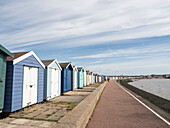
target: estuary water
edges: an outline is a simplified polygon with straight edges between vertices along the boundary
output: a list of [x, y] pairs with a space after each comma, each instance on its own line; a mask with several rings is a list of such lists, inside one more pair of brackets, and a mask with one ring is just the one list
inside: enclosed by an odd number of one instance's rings
[[132, 81], [134, 82], [129, 82], [129, 84], [140, 89], [153, 94], [168, 100], [170, 101], [170, 79], [144, 79], [136, 80], [136, 79]]

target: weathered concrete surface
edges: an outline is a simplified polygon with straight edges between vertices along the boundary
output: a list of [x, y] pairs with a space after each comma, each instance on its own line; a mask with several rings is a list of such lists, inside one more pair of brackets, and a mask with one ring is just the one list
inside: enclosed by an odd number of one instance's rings
[[56, 101], [63, 102], [80, 102], [87, 96], [60, 96], [56, 98], [51, 100], [51, 101], [55, 101], [54, 100]]
[[77, 89], [73, 91], [86, 92], [92, 92], [97, 88], [95, 87], [87, 87], [89, 86], [85, 87], [82, 89]]
[[68, 91], [70, 92], [66, 92], [62, 95], [67, 96], [86, 96], [90, 94], [92, 92], [86, 92], [72, 91]]
[[[28, 107], [14, 113], [11, 113], [9, 117], [2, 119], [0, 119], [0, 128], [45, 128], [51, 128], [54, 124], [56, 128], [60, 127], [66, 128], [70, 127], [73, 128], [74, 126], [77, 127], [77, 125], [73, 124], [66, 125], [61, 123], [58, 123], [58, 119], [59, 120], [66, 115], [70, 111], [79, 103], [91, 94], [97, 87], [96, 85], [98, 85], [101, 83], [96, 83], [95, 85], [91, 85], [92, 87], [89, 86], [82, 89], [78, 89], [71, 92], [68, 93], [70, 93], [69, 95], [61, 96], [54, 98], [47, 102], [45, 102], [31, 106]], [[84, 108], [82, 107], [81, 111], [83, 111]], [[77, 115], [78, 118], [81, 115]], [[81, 110], [76, 109], [79, 111]], [[81, 112], [78, 113], [81, 114]], [[75, 117], [74, 118], [77, 120]]]
[[[3, 119], [0, 123], [0, 128], [50, 128], [57, 123], [53, 122], [41, 121], [32, 120], [24, 119], [20, 119], [9, 118], [5, 119], [3, 122]], [[7, 121], [8, 119], [8, 123]]]
[[102, 85], [97, 88], [79, 104], [71, 111], [64, 116], [64, 117], [59, 120], [57, 125], [53, 126], [53, 128], [85, 128], [93, 111], [98, 100], [101, 94], [107, 83], [106, 81], [105, 83], [101, 84]]
[[88, 124], [87, 128], [169, 128], [169, 126], [159, 118], [141, 104], [137, 101], [131, 96], [116, 84], [115, 81], [110, 81], [106, 87], [96, 108], [93, 114], [92, 118]]

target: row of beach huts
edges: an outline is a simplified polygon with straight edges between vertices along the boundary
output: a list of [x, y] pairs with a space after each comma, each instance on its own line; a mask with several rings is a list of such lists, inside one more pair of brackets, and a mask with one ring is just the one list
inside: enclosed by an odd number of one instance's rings
[[34, 104], [42, 102], [45, 100], [49, 100], [60, 95], [65, 92], [84, 87], [97, 82], [101, 82], [107, 80], [107, 76], [99, 75], [92, 72], [88, 70], [86, 70], [82, 67], [77, 67], [72, 65], [71, 62], [63, 63], [59, 63], [56, 59], [50, 60], [40, 60], [33, 51], [27, 52], [23, 52], [13, 53], [13, 54], [1, 45], [0, 46], [0, 108], [1, 112], [13, 112]]

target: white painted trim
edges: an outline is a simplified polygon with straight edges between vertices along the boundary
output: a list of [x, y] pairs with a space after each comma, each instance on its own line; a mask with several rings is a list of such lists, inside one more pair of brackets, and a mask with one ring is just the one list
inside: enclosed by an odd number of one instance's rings
[[71, 64], [72, 69], [73, 69], [73, 65], [72, 67], [71, 63], [69, 63], [66, 68], [68, 68]]
[[76, 66], [73, 66], [73, 68], [77, 73], [78, 71], [78, 70]]
[[58, 66], [61, 71], [62, 69], [60, 65], [56, 59], [52, 62], [51, 61], [51, 65], [50, 63], [47, 67], [50, 67], [53, 63], [57, 63]]
[[162, 120], [168, 125], [170, 125], [170, 122], [169, 122], [157, 113], [145, 104], [141, 101], [128, 91], [124, 88], [122, 87], [116, 82], [116, 84], [120, 87], [126, 92], [130, 95], [140, 103], [154, 114]]
[[45, 66], [41, 61], [36, 55], [33, 51], [31, 51], [13, 60], [13, 65], [14, 65], [23, 60], [27, 58], [32, 55], [36, 58], [36, 59], [41, 65], [45, 70]]

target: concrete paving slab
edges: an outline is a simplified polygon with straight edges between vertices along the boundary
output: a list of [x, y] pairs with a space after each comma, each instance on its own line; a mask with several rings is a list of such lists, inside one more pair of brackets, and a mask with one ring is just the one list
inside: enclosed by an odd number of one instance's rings
[[15, 121], [15, 118], [11, 118], [7, 117], [8, 118], [0, 119], [0, 124], [1, 122], [4, 123], [8, 123], [13, 121], [14, 119]]
[[90, 94], [92, 92], [82, 92], [74, 91], [70, 91], [65, 93], [62, 95], [69, 96], [86, 96]]
[[53, 115], [48, 117], [47, 119], [55, 121], [57, 121], [63, 117], [67, 112], [67, 110], [60, 110], [58, 111], [54, 114]]
[[56, 124], [56, 128], [84, 128], [87, 124], [91, 115], [91, 113], [92, 113], [97, 101], [99, 98], [103, 90], [106, 85], [106, 83], [104, 83], [102, 87], [102, 85], [95, 89], [97, 90], [94, 91], [89, 95], [79, 104], [71, 111], [67, 113], [64, 117], [59, 120], [57, 126]]
[[50, 100], [52, 101], [65, 102], [80, 102], [87, 96], [62, 96], [58, 97], [54, 99]]
[[43, 122], [36, 120], [29, 120], [29, 122], [25, 125], [32, 126], [30, 127], [34, 126], [39, 127], [39, 125]]
[[58, 112], [57, 111], [56, 109], [47, 109], [49, 110], [42, 113], [35, 117], [33, 118], [38, 119], [44, 119], [49, 117], [47, 116], [51, 116], [54, 112]]
[[17, 128], [17, 125], [6, 124], [4, 123], [0, 123], [0, 128]]
[[[54, 126], [59, 126], [65, 128], [73, 128], [77, 126], [75, 125], [69, 124], [58, 124], [58, 121], [61, 119], [79, 103], [85, 99], [90, 94], [97, 88], [95, 87], [84, 87], [84, 89], [82, 89], [74, 91], [67, 92], [67, 95], [57, 97], [49, 101], [34, 105], [31, 106], [17, 112], [11, 114], [10, 117], [10, 118], [0, 119], [0, 128], [31, 128], [51, 128]], [[89, 112], [85, 112], [84, 116], [80, 116], [76, 109], [75, 112], [75, 116], [71, 117], [75, 122], [77, 122], [79, 117], [83, 118], [83, 120]], [[79, 110], [84, 111], [83, 108], [87, 109], [86, 108], [83, 104], [84, 107], [83, 107]], [[83, 102], [88, 106], [89, 106], [89, 103], [87, 102]], [[11, 117], [16, 117], [21, 119], [19, 119], [13, 118]], [[52, 121], [57, 121], [55, 122], [50, 122]], [[41, 120], [36, 120], [39, 119]]]
[[[32, 118], [37, 116], [38, 115], [44, 111], [42, 110], [36, 110], [38, 111], [34, 111], [31, 113], [27, 114], [22, 117], [25, 117]], [[14, 116], [15, 116], [15, 115], [14, 114]]]
[[48, 128], [49, 128], [56, 124], [57, 123], [49, 122], [42, 122], [39, 126], [39, 127]]
[[21, 124], [19, 125], [23, 124], [21, 125], [28, 123], [30, 121], [27, 119], [16, 119], [11, 122], [9, 123], [12, 124]]
[[72, 92], [92, 92], [97, 88], [95, 87], [85, 87], [81, 89], [77, 89]]

